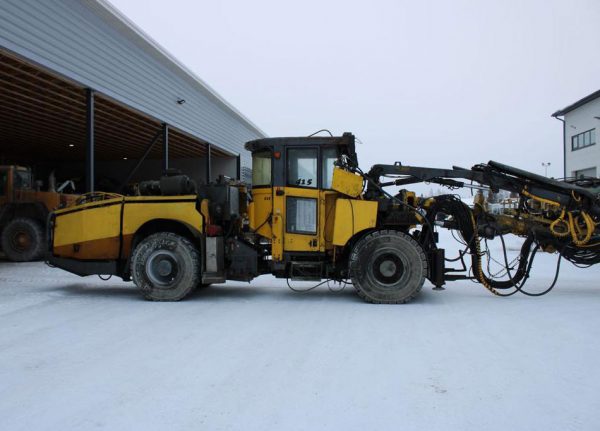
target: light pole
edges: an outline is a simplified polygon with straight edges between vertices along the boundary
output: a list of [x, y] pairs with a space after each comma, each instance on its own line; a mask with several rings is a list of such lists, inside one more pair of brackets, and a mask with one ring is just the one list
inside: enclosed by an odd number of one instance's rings
[[547, 176], [548, 167], [551, 166], [551, 162], [543, 162], [541, 163], [542, 165], [545, 169], [545, 175], [547, 178], [548, 174]]

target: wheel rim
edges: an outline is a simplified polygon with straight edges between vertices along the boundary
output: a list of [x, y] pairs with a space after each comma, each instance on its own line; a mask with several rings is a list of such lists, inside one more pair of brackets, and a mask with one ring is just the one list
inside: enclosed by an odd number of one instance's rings
[[180, 272], [179, 270], [180, 266], [177, 257], [173, 252], [166, 250], [157, 250], [152, 253], [147, 260], [145, 266], [145, 270], [149, 280], [150, 280], [155, 287], [162, 288], [170, 288], [175, 285]]
[[395, 285], [403, 276], [405, 269], [404, 263], [402, 261], [399, 256], [393, 253], [383, 253], [375, 258], [372, 264], [372, 271], [375, 278], [378, 282], [384, 285]]
[[25, 231], [21, 230], [14, 232], [11, 238], [10, 242], [12, 249], [18, 252], [24, 252], [30, 249], [32, 242], [32, 238], [30, 234]]

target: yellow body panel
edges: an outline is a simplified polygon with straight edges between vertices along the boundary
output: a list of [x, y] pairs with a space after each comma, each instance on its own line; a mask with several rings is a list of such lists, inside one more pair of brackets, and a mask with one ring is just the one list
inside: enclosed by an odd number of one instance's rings
[[[250, 227], [262, 236], [272, 241], [272, 257], [274, 261], [282, 261], [284, 251], [301, 252], [324, 252], [331, 249], [335, 246], [344, 246], [351, 237], [362, 230], [375, 227], [377, 215], [377, 203], [369, 201], [342, 199], [337, 191], [292, 187], [277, 187], [273, 188], [261, 188], [253, 190], [253, 202], [249, 207], [250, 221]], [[309, 198], [317, 200], [317, 228], [315, 234], [304, 234], [287, 232], [286, 225], [286, 202], [289, 197]], [[354, 213], [354, 224], [352, 220], [352, 209]], [[264, 223], [271, 218], [271, 223]]]
[[345, 195], [356, 198], [361, 195], [363, 188], [363, 178], [360, 176], [345, 170], [338, 167], [335, 167], [333, 171], [332, 185], [332, 189]]
[[331, 191], [322, 191], [321, 193], [319, 209], [319, 231], [321, 235], [320, 242], [320, 251], [332, 250], [333, 246], [333, 233], [335, 217], [335, 210], [336, 202], [339, 196], [339, 193]]
[[[147, 222], [155, 220], [171, 220], [184, 223], [190, 228], [199, 233], [203, 231], [202, 215], [196, 210], [196, 196], [146, 196], [142, 197], [121, 197], [92, 202], [55, 211], [52, 251], [57, 256], [86, 260], [105, 259], [115, 259], [129, 255], [134, 234]], [[121, 223], [121, 212], [124, 216]]]
[[90, 203], [76, 207], [72, 207], [54, 212], [56, 216], [54, 227], [54, 246], [60, 247], [66, 245], [86, 242], [90, 241], [118, 236], [120, 227], [119, 219], [120, 217], [121, 205], [123, 198], [116, 198], [98, 202]]
[[[340, 195], [335, 191], [295, 187], [277, 187], [273, 188], [258, 188], [253, 190], [253, 202], [249, 207], [250, 228], [262, 236], [271, 240], [272, 244], [272, 258], [276, 261], [282, 260], [284, 251], [321, 252], [332, 248], [333, 228], [333, 215], [335, 204], [335, 198]], [[314, 234], [291, 233], [286, 231], [286, 200], [291, 197], [316, 199], [317, 205], [317, 212], [316, 216], [317, 228]]]
[[251, 229], [266, 238], [271, 238], [272, 233], [271, 229], [271, 225], [268, 221], [273, 211], [273, 202], [272, 198], [274, 189], [270, 188], [256, 188], [252, 190], [252, 195], [253, 201], [249, 206], [249, 225]]
[[[127, 198], [125, 202], [123, 220], [123, 235], [129, 235], [134, 234], [143, 224], [151, 220], [163, 219], [183, 222], [198, 232], [202, 232], [202, 216], [196, 209], [196, 201], [182, 202], [173, 202], [169, 204], [169, 200], [164, 198], [159, 198], [160, 204], [155, 197], [152, 203], [146, 203], [147, 198], [135, 198]], [[195, 199], [195, 196], [178, 196], [175, 198], [184, 199]]]
[[378, 205], [376, 201], [371, 201], [347, 199], [337, 199], [335, 207], [335, 215], [333, 231], [333, 244], [337, 246], [344, 246], [353, 235], [363, 230], [375, 227], [377, 219], [377, 209]]

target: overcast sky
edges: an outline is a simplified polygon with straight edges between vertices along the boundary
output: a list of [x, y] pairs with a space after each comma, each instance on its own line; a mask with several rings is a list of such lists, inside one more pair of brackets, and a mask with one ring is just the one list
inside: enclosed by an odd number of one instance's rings
[[470, 165], [492, 159], [542, 173], [541, 162], [552, 162], [549, 175], [562, 176], [562, 125], [549, 114], [600, 88], [600, 0], [489, 1], [325, 1], [305, 0], [296, 2], [274, 1], [110, 0], [113, 4], [270, 136], [306, 135], [324, 127], [336, 134], [351, 130], [364, 144], [358, 146], [360, 166], [400, 161], [405, 164], [433, 166]]

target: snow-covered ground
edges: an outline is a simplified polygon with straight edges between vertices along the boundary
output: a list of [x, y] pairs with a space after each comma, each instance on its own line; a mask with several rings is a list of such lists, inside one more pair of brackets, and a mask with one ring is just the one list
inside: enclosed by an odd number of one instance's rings
[[[143, 301], [132, 284], [73, 276], [40, 263], [20, 264], [0, 262], [0, 429], [5, 430], [181, 430], [547, 430], [598, 430], [600, 417], [600, 291], [597, 268], [581, 270], [565, 264], [556, 290], [539, 299], [517, 295], [505, 299], [492, 296], [482, 286], [467, 282], [450, 283], [446, 291], [434, 292], [428, 283], [419, 298], [406, 306], [364, 304], [349, 288], [340, 293], [329, 292], [326, 286], [305, 294], [293, 293], [280, 281], [264, 276], [250, 284], [234, 283], [202, 290], [181, 303], [155, 303]], [[529, 289], [543, 289], [554, 277], [554, 256], [539, 256]]]

